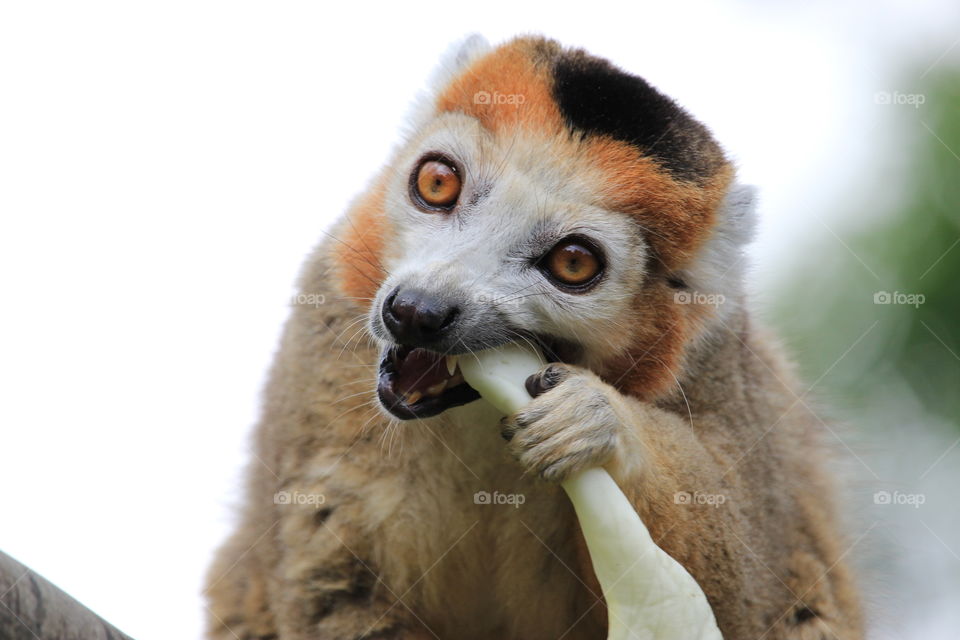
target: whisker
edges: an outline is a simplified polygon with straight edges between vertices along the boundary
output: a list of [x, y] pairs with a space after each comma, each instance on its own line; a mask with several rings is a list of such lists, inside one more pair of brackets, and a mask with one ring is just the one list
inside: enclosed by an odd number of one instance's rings
[[367, 318], [367, 314], [364, 313], [357, 316], [341, 331], [334, 337], [334, 342], [339, 342], [342, 336], [359, 322], [363, 321]]
[[[345, 246], [356, 254], [370, 266], [380, 272], [385, 274], [385, 271], [380, 267], [374, 264], [365, 256], [359, 251], [348, 243], [334, 236], [325, 230], [321, 230], [322, 233]], [[347, 264], [354, 268], [359, 274], [367, 279], [371, 283], [378, 287], [381, 284], [368, 274], [352, 263], [347, 261]]]

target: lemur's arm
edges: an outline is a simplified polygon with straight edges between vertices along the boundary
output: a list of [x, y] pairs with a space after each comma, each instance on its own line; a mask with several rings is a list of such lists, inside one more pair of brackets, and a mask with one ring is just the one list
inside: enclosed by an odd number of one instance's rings
[[[528, 471], [550, 481], [562, 481], [581, 470], [601, 466], [606, 468], [650, 527], [654, 540], [692, 573], [712, 603], [729, 598], [730, 593], [741, 593], [742, 568], [734, 560], [743, 556], [738, 551], [737, 510], [734, 504], [725, 504], [723, 509], [694, 501], [693, 496], [711, 496], [711, 503], [726, 499], [730, 489], [722, 478], [727, 467], [695, 435], [690, 420], [622, 394], [587, 369], [563, 364], [549, 364], [528, 381], [527, 388], [534, 398], [525, 408], [503, 420], [502, 433], [512, 453]], [[737, 605], [716, 608], [719, 616], [738, 616]], [[717, 565], [723, 565], [722, 579], [718, 579]]]
[[[527, 387], [533, 399], [527, 406], [502, 421], [502, 434], [512, 452], [528, 470], [550, 481], [562, 481], [578, 470], [599, 466], [604, 466], [625, 490], [642, 486], [648, 500], [651, 491], [669, 490], [672, 503], [673, 493], [694, 488], [704, 493], [719, 488], [719, 479], [723, 471], [695, 436], [689, 420], [621, 393], [587, 369], [571, 365], [555, 363], [546, 366], [528, 381]], [[697, 464], [678, 469], [679, 457]]]

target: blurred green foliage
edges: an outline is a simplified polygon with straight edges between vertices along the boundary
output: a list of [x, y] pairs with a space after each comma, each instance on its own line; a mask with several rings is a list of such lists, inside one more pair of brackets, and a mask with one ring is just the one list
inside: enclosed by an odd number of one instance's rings
[[[856, 231], [842, 230], [827, 218], [817, 243], [796, 258], [775, 302], [772, 319], [784, 336], [810, 385], [820, 379], [816, 393], [842, 399], [839, 403], [863, 416], [895, 419], [889, 409], [899, 403], [895, 389], [909, 389], [928, 415], [960, 427], [960, 68], [927, 77], [919, 90], [925, 99], [920, 109], [904, 108], [899, 114], [905, 143], [897, 153], [910, 154], [900, 164], [902, 174], [877, 178], [897, 182], [903, 196], [895, 202], [880, 202], [868, 195], [849, 206], [871, 208], [844, 212], [860, 222]], [[877, 193], [890, 193], [886, 184], [875, 184]], [[886, 292], [893, 303], [884, 305], [882, 292]], [[921, 300], [921, 305], [895, 303]]]

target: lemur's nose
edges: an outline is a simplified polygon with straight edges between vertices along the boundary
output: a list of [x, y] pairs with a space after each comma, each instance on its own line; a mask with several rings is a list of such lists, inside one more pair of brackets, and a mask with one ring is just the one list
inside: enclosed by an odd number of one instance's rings
[[426, 345], [439, 339], [452, 324], [459, 312], [459, 307], [417, 289], [402, 289], [398, 286], [385, 300], [382, 311], [383, 320], [388, 330], [399, 343], [412, 346]]

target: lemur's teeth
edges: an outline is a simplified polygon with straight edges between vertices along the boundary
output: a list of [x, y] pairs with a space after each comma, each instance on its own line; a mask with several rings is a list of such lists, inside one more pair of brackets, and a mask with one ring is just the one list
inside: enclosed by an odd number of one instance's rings
[[455, 371], [457, 367], [457, 355], [446, 355], [446, 364], [449, 375], [453, 376]]
[[408, 393], [404, 397], [404, 402], [409, 405], [416, 403], [423, 396], [422, 392], [414, 390]]
[[426, 394], [433, 396], [439, 395], [447, 386], [447, 380], [442, 380], [442, 381], [426, 389]]

